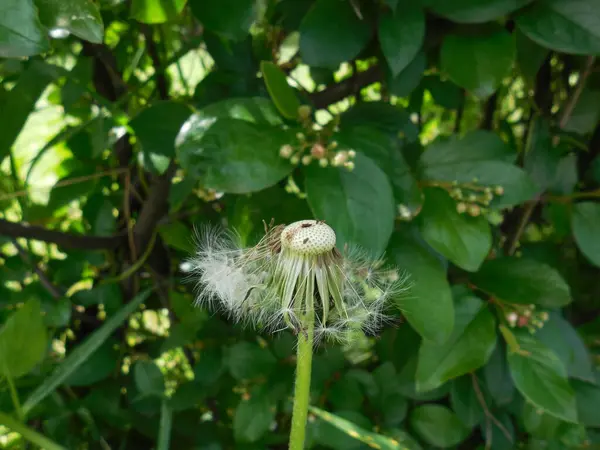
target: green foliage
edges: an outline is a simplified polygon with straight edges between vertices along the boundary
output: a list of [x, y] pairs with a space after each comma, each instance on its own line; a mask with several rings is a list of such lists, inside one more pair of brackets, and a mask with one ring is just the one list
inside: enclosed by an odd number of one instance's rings
[[399, 268], [407, 289], [390, 297], [380, 336], [358, 330], [350, 343], [321, 342], [314, 350], [306, 449], [528, 449], [575, 450], [600, 445], [600, 286], [600, 65], [600, 2], [596, 0], [381, 0], [131, 0], [3, 0], [0, 11], [0, 447], [241, 450], [286, 449], [290, 431], [297, 337], [289, 331], [268, 334], [268, 321], [255, 330], [194, 302], [197, 279], [186, 271], [198, 237], [217, 224], [235, 230], [243, 246], [255, 245], [269, 226], [310, 218], [323, 219], [336, 231], [339, 251], [355, 246]]

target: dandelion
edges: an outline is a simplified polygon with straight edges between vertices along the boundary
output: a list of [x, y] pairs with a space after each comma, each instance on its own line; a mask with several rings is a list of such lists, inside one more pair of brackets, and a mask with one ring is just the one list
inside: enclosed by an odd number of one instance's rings
[[296, 386], [290, 443], [290, 449], [302, 449], [303, 445], [309, 396], [311, 365], [313, 346], [323, 339], [347, 343], [358, 330], [374, 334], [389, 318], [385, 310], [389, 299], [407, 290], [406, 280], [394, 267], [385, 267], [382, 260], [374, 261], [357, 248], [346, 247], [342, 253], [336, 247], [336, 235], [331, 227], [319, 220], [302, 220], [291, 224], [266, 227], [266, 234], [255, 247], [241, 248], [238, 239], [234, 233], [209, 229], [200, 233], [199, 249], [189, 262], [192, 277], [197, 280], [198, 304], [224, 312], [233, 320], [254, 325], [267, 331], [292, 330], [298, 337]]

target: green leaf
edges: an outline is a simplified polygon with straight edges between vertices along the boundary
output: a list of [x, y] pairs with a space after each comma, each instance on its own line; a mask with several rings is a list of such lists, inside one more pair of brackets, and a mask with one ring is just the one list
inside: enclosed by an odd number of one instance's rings
[[434, 404], [427, 404], [416, 407], [411, 413], [410, 418], [411, 426], [422, 439], [429, 444], [437, 447], [446, 448], [453, 447], [463, 441], [469, 435], [469, 430], [451, 410], [445, 406]]
[[563, 422], [560, 419], [545, 413], [526, 401], [523, 406], [522, 417], [524, 427], [527, 432], [534, 436], [548, 440], [557, 440], [558, 436], [558, 429]]
[[22, 406], [23, 413], [26, 414], [61, 384], [97, 350], [122, 323], [136, 310], [139, 305], [147, 299], [151, 291], [147, 290], [139, 294], [135, 297], [114, 315], [104, 322], [102, 326], [88, 336], [86, 340], [72, 351], [60, 364], [49, 377], [44, 380], [28, 397]]
[[244, 380], [251, 379], [262, 376], [267, 376], [274, 368], [276, 360], [269, 350], [252, 343], [246, 342], [241, 342], [230, 347], [227, 357], [227, 362], [231, 375], [238, 380]]
[[540, 68], [547, 56], [548, 56], [549, 50], [539, 45], [530, 39], [524, 34], [517, 29], [516, 37], [517, 64], [525, 80], [531, 87], [535, 86], [536, 78]]
[[300, 106], [300, 102], [293, 88], [288, 84], [286, 75], [276, 64], [264, 60], [261, 64], [261, 70], [270, 96], [280, 113], [285, 117], [289, 119], [298, 119], [298, 109]]
[[[549, 122], [540, 117], [533, 120], [530, 125], [529, 136], [530, 147], [524, 156], [524, 168], [529, 174], [531, 178], [538, 186], [540, 191], [548, 190], [561, 193], [561, 187], [566, 184], [569, 177], [565, 175], [565, 162], [568, 162], [569, 156], [565, 157], [561, 148], [553, 145]], [[576, 173], [573, 181], [577, 181]]]
[[23, 376], [35, 367], [46, 354], [47, 346], [47, 333], [43, 321], [40, 302], [36, 300], [29, 300], [19, 309], [10, 315], [0, 330], [0, 374], [5, 377], [16, 378]]
[[180, 384], [174, 394], [169, 398], [169, 405], [172, 410], [177, 412], [195, 408], [205, 399], [209, 392], [203, 384], [195, 380], [193, 381]]
[[369, 157], [386, 173], [391, 183], [396, 203], [400, 204], [411, 217], [417, 215], [422, 208], [423, 196], [411, 168], [408, 164], [400, 148], [400, 142], [395, 133], [388, 133], [381, 129], [370, 126], [355, 125], [344, 127], [336, 137], [342, 148], [351, 148]]
[[182, 167], [199, 179], [204, 187], [227, 193], [248, 193], [261, 190], [273, 185], [290, 173], [293, 168], [290, 163], [279, 155], [279, 148], [293, 140], [291, 132], [272, 126], [235, 119], [208, 119], [195, 114], [184, 126], [185, 132], [180, 135], [177, 149]]
[[82, 39], [99, 44], [103, 42], [104, 32], [103, 22], [98, 8], [94, 2], [90, 0], [35, 0], [39, 13], [40, 20], [43, 25], [50, 30], [51, 37], [53, 30], [65, 30], [74, 35]]
[[600, 10], [598, 0], [571, 0], [567, 2], [560, 0], [542, 0], [536, 2], [517, 16], [516, 23], [519, 29], [532, 40], [545, 47], [561, 52], [582, 55], [600, 53]]
[[397, 233], [392, 238], [387, 252], [393, 259], [396, 265], [407, 272], [411, 285], [409, 294], [406, 298], [396, 299], [396, 304], [402, 311], [410, 325], [425, 339], [440, 343], [445, 342], [451, 334], [454, 324], [454, 311], [450, 287], [446, 277], [446, 273], [439, 261], [431, 253], [414, 241], [409, 235]]
[[534, 304], [550, 308], [565, 306], [571, 302], [571, 296], [569, 287], [558, 272], [549, 266], [534, 260], [512, 257], [504, 257], [485, 262], [479, 271], [471, 276], [472, 282], [480, 289], [502, 301], [521, 304]]
[[[15, 58], [32, 56], [43, 52], [49, 49], [46, 33], [41, 24], [38, 18], [37, 10], [33, 0], [3, 0], [0, 10], [0, 58]], [[0, 157], [2, 154], [2, 146], [0, 146]], [[6, 105], [2, 108], [5, 110]]]
[[332, 383], [329, 393], [329, 399], [334, 408], [338, 410], [360, 410], [362, 404], [364, 400], [364, 396], [358, 380], [345, 374], [344, 376]]
[[[6, 94], [2, 96], [2, 108], [0, 108], [0, 123], [2, 123], [2, 131], [0, 134], [0, 159], [4, 159], [9, 153], [14, 142], [20, 133], [26, 121], [30, 114], [34, 109], [37, 101], [48, 85], [57, 78], [58, 72], [51, 66], [34, 59], [30, 64], [21, 74], [15, 86]], [[5, 18], [6, 14], [0, 14], [0, 20]], [[4, 28], [0, 24], [0, 34]], [[28, 3], [24, 0], [23, 4]]]
[[454, 137], [444, 140], [438, 140], [428, 146], [422, 157], [422, 162], [427, 172], [431, 173], [434, 179], [438, 173], [447, 173], [441, 169], [448, 166], [450, 171], [459, 171], [461, 164], [475, 163], [489, 161], [497, 161], [509, 163], [513, 162], [516, 158], [516, 152], [503, 142], [497, 134], [486, 131], [479, 130], [475, 131], [471, 131], [462, 138]]
[[459, 297], [455, 300], [455, 310], [454, 329], [446, 342], [440, 345], [429, 341], [423, 341], [420, 346], [416, 376], [417, 391], [423, 392], [437, 388], [447, 381], [473, 371], [484, 365], [489, 359], [496, 345], [495, 319], [486, 304], [476, 297], [468, 295]]
[[550, 349], [555, 352], [567, 370], [570, 377], [574, 377], [582, 380], [594, 382], [595, 381], [590, 354], [583, 341], [574, 327], [556, 312], [551, 312], [549, 320], [544, 325], [536, 334], [537, 338]]
[[545, 412], [560, 419], [570, 422], [577, 423], [576, 403], [574, 393], [568, 382], [566, 369], [556, 355], [538, 340], [530, 336], [518, 335], [519, 352], [508, 352], [508, 362], [511, 374], [517, 388], [526, 399]]
[[488, 222], [483, 216], [473, 217], [465, 213], [461, 214], [456, 210], [456, 203], [443, 189], [426, 189], [425, 194], [425, 202], [420, 216], [420, 230], [423, 237], [430, 246], [462, 269], [472, 272], [477, 271], [487, 256], [491, 248], [492, 241], [491, 230]]
[[598, 405], [600, 405], [600, 387], [594, 384], [576, 380], [572, 380], [571, 383], [575, 392], [577, 404], [577, 414], [579, 422], [587, 427], [593, 427], [600, 428], [600, 414], [598, 414]]
[[341, 63], [355, 58], [368, 42], [371, 36], [369, 24], [358, 17], [350, 2], [340, 2], [336, 0], [317, 0], [314, 5], [305, 16], [300, 26], [300, 53], [304, 62], [310, 66], [336, 69]]
[[167, 22], [177, 18], [181, 13], [186, 3], [186, 0], [133, 0], [131, 4], [131, 17], [140, 22], [150, 24], [155, 24]]
[[223, 38], [238, 41], [244, 38], [248, 33], [251, 26], [256, 18], [257, 12], [257, 6], [254, 0], [223, 0], [218, 2], [202, 0], [190, 0], [189, 2], [192, 12], [200, 21], [205, 29], [214, 33]]
[[184, 104], [171, 101], [161, 101], [143, 110], [131, 120], [130, 125], [133, 129], [141, 145], [144, 157], [144, 164], [147, 169], [161, 174], [165, 172], [171, 160], [175, 155], [175, 141], [184, 123], [190, 116], [191, 110]]
[[504, 30], [500, 30], [476, 36], [458, 35], [447, 35], [443, 42], [440, 56], [442, 70], [457, 84], [481, 98], [486, 98], [493, 94], [501, 84], [504, 78], [510, 75], [515, 56], [515, 41], [513, 36]]
[[133, 376], [136, 387], [142, 395], [162, 396], [165, 389], [165, 384], [164, 377], [158, 366], [152, 361], [137, 361], [133, 367]]
[[209, 119], [214, 118], [220, 119], [225, 118], [238, 119], [257, 124], [268, 125], [284, 125], [281, 117], [272, 101], [266, 98], [258, 97], [253, 97], [245, 98], [230, 98], [205, 106], [197, 113], [197, 117]]
[[600, 119], [600, 90], [585, 88], [582, 92], [580, 97], [571, 113], [567, 122], [563, 128], [564, 131], [584, 135], [593, 131]]
[[451, 1], [439, 0], [427, 0], [428, 7], [438, 14], [448, 18], [455, 22], [462, 23], [483, 23], [499, 19], [531, 2], [533, 0], [455, 0]]
[[514, 384], [510, 374], [506, 357], [506, 349], [501, 340], [497, 345], [488, 362], [484, 367], [483, 371], [487, 389], [493, 398], [496, 405], [500, 406], [508, 404], [512, 401], [514, 394]]
[[593, 264], [600, 267], [600, 203], [588, 202], [581, 202], [574, 205], [571, 220], [573, 234], [578, 247], [585, 257]]
[[159, 233], [164, 242], [169, 246], [185, 252], [189, 254], [194, 250], [194, 246], [192, 234], [192, 230], [182, 222], [178, 221], [162, 225], [158, 229]]
[[316, 407], [311, 406], [309, 411], [318, 417], [359, 441], [364, 443], [374, 448], [378, 448], [382, 450], [402, 450], [402, 443], [382, 435], [368, 431], [347, 420], [335, 415]]
[[424, 51], [419, 51], [417, 54], [405, 68], [395, 76], [389, 75], [387, 81], [387, 86], [391, 94], [400, 97], [406, 97], [410, 95], [419, 84], [426, 69], [427, 65], [427, 59]]
[[269, 401], [269, 397], [263, 393], [257, 393], [255, 388], [255, 392], [251, 395], [249, 400], [241, 400], [236, 409], [233, 420], [233, 431], [236, 442], [257, 442], [264, 434], [268, 432], [271, 425], [275, 418], [275, 406]]
[[313, 165], [305, 169], [305, 185], [308, 202], [316, 218], [325, 220], [336, 231], [338, 248], [342, 248], [347, 243], [354, 243], [375, 254], [380, 254], [385, 250], [394, 226], [395, 212], [393, 193], [387, 176], [371, 159], [359, 153], [356, 157], [354, 170], [350, 171], [344, 168], [323, 168]]
[[[485, 412], [478, 397], [477, 392], [474, 387], [474, 380], [472, 377], [477, 375], [466, 375], [453, 380], [450, 395], [450, 404], [453, 410], [461, 421], [469, 428], [473, 428], [483, 420], [485, 416]], [[484, 397], [484, 401], [488, 404]]]
[[109, 339], [99, 347], [86, 361], [86, 363], [78, 367], [63, 383], [69, 386], [90, 386], [108, 377], [112, 373], [118, 371], [119, 353], [115, 346], [115, 340]]
[[403, 6], [395, 10], [395, 12], [384, 14], [379, 23], [378, 34], [382, 51], [391, 70], [393, 76], [396, 76], [410, 64], [421, 48], [423, 44], [425, 33], [425, 16], [423, 10], [416, 6]]

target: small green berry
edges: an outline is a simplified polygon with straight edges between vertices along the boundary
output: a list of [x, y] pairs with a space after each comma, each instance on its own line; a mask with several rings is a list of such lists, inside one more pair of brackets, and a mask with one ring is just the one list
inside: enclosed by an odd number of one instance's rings
[[309, 155], [306, 155], [302, 157], [302, 164], [305, 165], [309, 165], [311, 163], [312, 159], [313, 158]]
[[478, 205], [474, 204], [470, 204], [468, 208], [468, 214], [472, 216], [472, 217], [476, 217], [480, 215], [481, 213], [481, 209]]
[[300, 160], [299, 156], [295, 155], [291, 157], [290, 161], [293, 165], [297, 165], [300, 161]]
[[310, 106], [306, 105], [301, 105], [298, 109], [298, 115], [300, 119], [305, 120], [309, 118], [311, 114], [312, 111]]
[[329, 161], [325, 158], [323, 158], [319, 160], [319, 165], [324, 168], [328, 166], [329, 165]]
[[459, 214], [465, 213], [467, 209], [467, 205], [463, 202], [459, 202], [456, 206], [456, 209]]

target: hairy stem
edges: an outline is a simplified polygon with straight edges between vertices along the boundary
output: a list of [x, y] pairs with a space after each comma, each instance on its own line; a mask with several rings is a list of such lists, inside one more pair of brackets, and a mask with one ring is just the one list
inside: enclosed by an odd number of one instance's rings
[[304, 450], [304, 445], [308, 410], [310, 399], [310, 387], [313, 345], [314, 323], [314, 312], [309, 310], [303, 321], [304, 329], [298, 332], [297, 362], [294, 400], [291, 431], [289, 446], [289, 450]]

